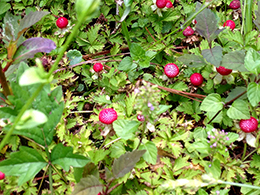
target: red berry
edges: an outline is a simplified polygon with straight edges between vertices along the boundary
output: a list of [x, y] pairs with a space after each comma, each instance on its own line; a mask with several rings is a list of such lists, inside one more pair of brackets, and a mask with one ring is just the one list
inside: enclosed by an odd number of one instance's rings
[[143, 115], [139, 114], [138, 113], [137, 118], [138, 120], [142, 122], [143, 120], [144, 122], [145, 118]]
[[164, 68], [164, 72], [167, 77], [172, 78], [176, 77], [179, 73], [179, 69], [177, 65], [173, 63], [171, 63], [167, 64]]
[[197, 24], [197, 22], [195, 18], [193, 21], [193, 24]]
[[202, 84], [203, 82], [203, 78], [201, 74], [199, 73], [195, 73], [191, 75], [190, 79], [191, 83], [195, 86], [198, 86]]
[[156, 0], [156, 4], [158, 8], [164, 8], [166, 6], [167, 0]]
[[100, 191], [97, 195], [101, 195]]
[[117, 113], [114, 109], [110, 108], [106, 108], [102, 110], [99, 114], [99, 118], [100, 122], [101, 122], [105, 124], [112, 124], [116, 119], [117, 121]]
[[257, 130], [258, 126], [258, 122], [255, 118], [251, 116], [250, 119], [241, 119], [239, 123], [239, 125], [242, 131], [246, 132], [244, 133], [249, 133], [254, 131]]
[[99, 72], [103, 70], [103, 65], [100, 63], [95, 63], [93, 67], [93, 68], [95, 72]]
[[238, 0], [234, 0], [230, 3], [229, 8], [233, 9], [237, 9], [240, 8], [240, 1]]
[[229, 26], [231, 30], [232, 28], [232, 31], [235, 27], [235, 22], [231, 20], [227, 20], [223, 25], [225, 28], [225, 26]]
[[5, 174], [4, 173], [0, 171], [0, 180], [3, 180], [5, 178]]
[[190, 36], [194, 33], [194, 30], [189, 26], [183, 31], [183, 35], [187, 37]]
[[173, 6], [172, 2], [169, 0], [167, 0], [166, 3], [166, 7], [168, 8], [172, 8]]
[[65, 17], [61, 17], [57, 19], [59, 20], [56, 21], [56, 25], [61, 29], [67, 27], [68, 23], [68, 21]]
[[229, 75], [232, 71], [232, 69], [228, 69], [222, 66], [218, 66], [220, 67], [216, 68], [217, 72], [222, 75]]

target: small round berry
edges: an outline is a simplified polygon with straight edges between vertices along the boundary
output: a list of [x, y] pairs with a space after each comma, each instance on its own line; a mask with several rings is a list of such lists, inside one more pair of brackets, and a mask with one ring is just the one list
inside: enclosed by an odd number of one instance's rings
[[223, 27], [229, 26], [231, 30], [234, 30], [235, 26], [236, 26], [234, 21], [232, 20], [227, 20], [223, 25]]
[[220, 67], [216, 68], [217, 72], [222, 75], [229, 75], [232, 71], [232, 69], [228, 69], [222, 66], [218, 66]]
[[164, 68], [164, 72], [167, 77], [172, 78], [176, 77], [179, 73], [179, 69], [177, 65], [173, 63], [171, 63], [167, 64]]
[[4, 173], [0, 171], [0, 180], [3, 180], [5, 178], [5, 174]]
[[167, 8], [172, 8], [173, 6], [172, 2], [169, 0], [167, 0], [166, 5]]
[[156, 0], [156, 4], [158, 8], [164, 8], [166, 6], [167, 0]]
[[56, 21], [56, 25], [61, 29], [67, 27], [68, 23], [68, 21], [65, 17], [61, 17], [57, 19], [59, 20]]
[[93, 67], [93, 68], [95, 72], [99, 72], [103, 70], [103, 65], [100, 63], [95, 63]]
[[237, 9], [240, 8], [240, 1], [238, 0], [234, 0], [230, 3], [229, 8], [233, 9]]
[[197, 22], [195, 18], [192, 22], [193, 24], [197, 24]]
[[139, 114], [137, 116], [138, 121], [139, 121], [143, 122], [145, 119], [145, 117], [143, 115]]
[[117, 113], [114, 109], [110, 108], [106, 108], [102, 110], [99, 114], [99, 118], [100, 122], [101, 122], [105, 124], [112, 124], [116, 119], [117, 121]]
[[183, 35], [187, 37], [192, 35], [193, 33], [194, 35], [194, 30], [189, 26], [183, 31]]
[[254, 131], [257, 130], [258, 126], [258, 122], [255, 118], [251, 116], [250, 119], [241, 119], [239, 123], [239, 125], [242, 131], [246, 132], [244, 133], [249, 133]]
[[195, 73], [191, 75], [190, 79], [191, 83], [195, 86], [198, 86], [202, 84], [203, 82], [203, 78], [201, 74], [199, 73]]

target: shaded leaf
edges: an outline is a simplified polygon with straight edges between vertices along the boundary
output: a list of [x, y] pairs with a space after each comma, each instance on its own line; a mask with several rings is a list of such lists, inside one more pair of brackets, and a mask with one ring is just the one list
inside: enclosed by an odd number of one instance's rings
[[245, 68], [249, 71], [257, 75], [260, 73], [260, 55], [257, 51], [250, 47], [246, 54], [244, 62], [245, 64]]
[[203, 100], [201, 105], [200, 108], [200, 109], [208, 112], [212, 112], [212, 111], [216, 112], [222, 109], [223, 107], [223, 102], [221, 100], [221, 96], [218, 94], [213, 93], [211, 94], [210, 94]]
[[14, 56], [14, 63], [18, 63], [29, 58], [33, 58], [36, 53], [40, 52], [44, 52], [48, 53], [55, 49], [56, 47], [55, 43], [52, 40], [44, 38], [36, 37], [34, 38], [30, 38], [23, 42], [18, 48]]
[[247, 94], [249, 101], [254, 107], [257, 106], [260, 101], [260, 85], [254, 82], [253, 82], [249, 83], [249, 84], [247, 88]]
[[154, 164], [156, 164], [157, 156], [157, 148], [155, 144], [153, 142], [149, 141], [144, 144], [140, 145], [139, 149], [142, 150], [146, 150], [146, 152], [143, 156], [144, 160], [149, 163]]
[[34, 178], [37, 173], [44, 167], [48, 164], [42, 157], [38, 152], [37, 150], [28, 147], [22, 146], [21, 145], [20, 150], [20, 151], [12, 153], [11, 154], [10, 159], [1, 161], [0, 164], [0, 171], [6, 174], [6, 176], [19, 176], [18, 183], [19, 186], [31, 179]]
[[243, 92], [246, 92], [247, 88], [246, 90], [246, 87], [241, 87], [239, 86], [235, 88], [231, 90], [231, 91], [228, 95], [228, 96], [225, 100], [225, 102], [228, 102], [235, 98], [243, 93], [245, 94], [241, 96], [240, 95], [239, 99], [245, 99], [247, 98], [247, 94]]
[[249, 110], [248, 105], [245, 101], [241, 100], [237, 99], [239, 100], [235, 100], [232, 104], [232, 106], [228, 109], [227, 113], [228, 117], [232, 118], [233, 119], [248, 119], [250, 118], [250, 114]]
[[67, 54], [67, 58], [68, 57], [70, 61], [70, 65], [72, 65], [80, 63], [82, 60], [82, 53], [81, 55], [80, 51], [76, 50], [69, 50]]
[[138, 121], [121, 120], [120, 120], [117, 120], [113, 122], [113, 127], [117, 135], [123, 139], [128, 140], [126, 139], [130, 139], [136, 136], [133, 134], [137, 131], [140, 124], [140, 122]]
[[118, 67], [119, 70], [122, 70], [127, 72], [137, 67], [138, 66], [134, 63], [133, 62], [132, 58], [128, 56], [124, 57], [122, 61], [120, 63]]
[[140, 45], [136, 43], [132, 43], [130, 47], [130, 54], [133, 59], [133, 60], [137, 60], [142, 59], [145, 55], [145, 51]]
[[90, 160], [87, 158], [81, 155], [77, 154], [73, 154], [73, 148], [64, 146], [62, 143], [58, 143], [53, 149], [51, 153], [51, 160], [53, 164], [57, 164], [61, 166], [65, 171], [69, 171], [70, 167], [70, 166], [77, 167], [84, 167]]
[[237, 71], [244, 72], [248, 70], [244, 67], [245, 51], [243, 50], [240, 51], [233, 51], [228, 53], [224, 55], [222, 61], [221, 66], [225, 66], [223, 67], [234, 70], [239, 70]]
[[39, 68], [40, 67], [31, 67], [24, 71], [24, 72], [21, 76], [19, 81], [19, 85], [24, 86], [30, 85], [38, 83], [46, 83], [50, 82], [52, 77], [51, 78], [47, 78], [46, 76], [47, 74], [44, 70]]
[[204, 59], [203, 57], [195, 55], [196, 54], [185, 54], [178, 58], [179, 61], [184, 62], [182, 63], [190, 67], [198, 67], [205, 66], [207, 64]]
[[102, 191], [103, 187], [104, 186], [100, 183], [98, 178], [92, 175], [89, 176], [85, 178], [82, 178], [79, 183], [77, 183], [75, 187], [73, 193], [72, 191], [72, 195], [96, 195], [100, 192]]
[[212, 49], [208, 49], [202, 50], [202, 54], [205, 59], [212, 64], [217, 67], [219, 67], [222, 60], [223, 55], [222, 53], [222, 49], [223, 51], [222, 47], [218, 46], [213, 47]]
[[112, 173], [113, 173], [115, 178], [119, 178], [124, 176], [125, 174], [129, 172], [133, 169], [135, 165], [145, 153], [147, 151], [143, 150], [138, 150], [131, 152], [127, 152], [119, 157], [120, 158], [116, 159], [115, 160], [112, 167]]

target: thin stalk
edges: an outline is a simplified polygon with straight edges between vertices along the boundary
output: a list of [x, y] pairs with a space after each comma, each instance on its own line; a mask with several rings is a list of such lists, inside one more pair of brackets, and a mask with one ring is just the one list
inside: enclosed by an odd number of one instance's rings
[[[242, 0], [241, 0], [240, 4], [241, 3], [242, 17], [242, 23], [241, 30], [241, 34], [242, 36], [244, 34], [244, 30], [245, 26], [244, 28], [245, 24], [245, 17], [246, 13], [245, 15], [246, 11], [246, 7], [245, 2]], [[243, 3], [244, 2], [244, 5]]]
[[53, 185], [52, 172], [51, 166], [50, 165], [48, 171], [49, 169], [49, 185], [51, 193], [51, 195], [55, 194], [54, 193]]
[[244, 143], [243, 155], [241, 159], [243, 162], [246, 154], [247, 148], [247, 143]]
[[48, 163], [46, 170], [45, 170], [43, 175], [38, 189], [38, 193], [39, 193], [43, 182], [47, 171], [49, 167], [49, 165]]
[[124, 33], [129, 49], [131, 45], [130, 37], [127, 27], [126, 22], [124, 21], [123, 20], [122, 25], [123, 35]]
[[253, 151], [248, 154], [245, 158], [242, 158], [242, 161], [244, 161], [255, 152], [258, 150], [256, 149], [253, 150]]
[[68, 184], [66, 178], [61, 174], [55, 166], [51, 163], [52, 168], [56, 171], [59, 176], [63, 179], [67, 186]]
[[248, 184], [237, 183], [231, 182], [227, 182], [220, 180], [218, 180], [218, 183], [223, 184], [235, 186], [242, 187], [247, 187], [248, 188], [260, 190], [260, 187], [259, 186], [255, 186]]
[[4, 73], [1, 64], [0, 67], [0, 82], [2, 86], [4, 95], [5, 95], [6, 98], [7, 96], [12, 94], [12, 93], [7, 82], [6, 77]]
[[138, 149], [140, 146], [142, 142], [142, 140], [144, 136], [145, 131], [147, 123], [147, 121], [148, 121], [146, 117], [145, 116], [145, 120], [143, 124], [143, 128], [141, 133], [141, 137], [138, 145], [136, 149], [134, 150], [138, 150]]
[[244, 33], [247, 34], [247, 33], [252, 31], [252, 12], [253, 0], [245, 0], [245, 5], [244, 3], [245, 9], [245, 29]]

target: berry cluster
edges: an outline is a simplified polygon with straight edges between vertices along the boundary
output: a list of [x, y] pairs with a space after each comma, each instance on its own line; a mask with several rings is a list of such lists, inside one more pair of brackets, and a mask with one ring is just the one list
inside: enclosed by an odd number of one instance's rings
[[172, 8], [173, 6], [172, 2], [169, 0], [156, 0], [156, 6], [161, 9], [167, 7], [168, 8]]

